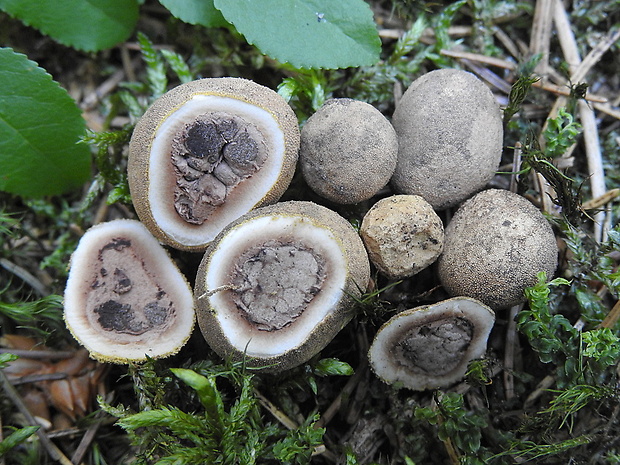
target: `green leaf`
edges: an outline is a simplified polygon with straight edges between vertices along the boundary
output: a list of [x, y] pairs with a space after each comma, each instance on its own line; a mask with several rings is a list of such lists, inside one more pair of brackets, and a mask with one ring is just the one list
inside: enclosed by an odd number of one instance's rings
[[18, 356], [10, 353], [0, 353], [0, 369], [2, 369], [6, 368], [7, 364], [18, 359]]
[[223, 15], [246, 39], [250, 43], [255, 45], [265, 54], [281, 62], [287, 62], [297, 68], [320, 68], [331, 69], [372, 65], [378, 61], [381, 47], [381, 42], [369, 6], [362, 0], [264, 0], [260, 1], [246, 0], [214, 0], [215, 7], [219, 9]]
[[26, 440], [40, 428], [39, 426], [28, 426], [23, 428], [22, 428], [15, 431], [8, 436], [2, 441], [0, 443], [0, 458], [7, 452], [14, 447]]
[[46, 0], [0, 0], [0, 9], [17, 18], [27, 25], [34, 27], [62, 44], [86, 51], [97, 51], [107, 49], [127, 39], [133, 31], [138, 19], [138, 2], [134, 0], [74, 0], [68, 1]]
[[81, 186], [90, 177], [90, 157], [88, 145], [77, 143], [85, 133], [85, 123], [78, 108], [66, 92], [46, 72], [24, 56], [8, 48], [0, 48], [0, 62], [4, 71], [0, 75], [0, 190], [27, 197], [36, 197], [59, 194]]
[[353, 368], [347, 363], [334, 358], [326, 358], [318, 361], [314, 368], [314, 373], [319, 376], [326, 377], [324, 376], [337, 375], [349, 376], [355, 373]]
[[215, 8], [213, 0], [160, 0], [160, 3], [170, 11], [172, 15], [184, 22], [195, 25], [201, 25], [207, 27], [216, 27], [225, 26], [228, 24], [219, 10]]

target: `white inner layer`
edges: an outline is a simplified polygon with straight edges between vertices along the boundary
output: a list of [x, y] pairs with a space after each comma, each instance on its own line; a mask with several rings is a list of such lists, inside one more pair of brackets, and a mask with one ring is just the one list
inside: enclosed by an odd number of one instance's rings
[[231, 230], [212, 253], [206, 279], [206, 289], [212, 291], [230, 284], [229, 270], [233, 267], [236, 260], [243, 251], [260, 244], [270, 237], [275, 239], [291, 237], [312, 249], [326, 260], [326, 278], [320, 291], [308, 305], [302, 314], [289, 326], [276, 331], [262, 331], [257, 329], [247, 321], [236, 307], [228, 295], [228, 291], [216, 292], [208, 298], [223, 332], [234, 347], [250, 356], [265, 358], [282, 354], [300, 345], [307, 340], [315, 328], [326, 316], [335, 310], [342, 296], [346, 279], [347, 261], [342, 249], [342, 244], [331, 231], [305, 218], [285, 216], [279, 217], [270, 216], [256, 218], [243, 223]]
[[[250, 211], [271, 189], [279, 178], [284, 159], [285, 147], [284, 134], [275, 117], [267, 111], [257, 106], [233, 98], [198, 94], [170, 114], [155, 132], [151, 150], [148, 175], [149, 183], [149, 200], [155, 222], [164, 232], [176, 242], [189, 246], [199, 246], [209, 242], [233, 220]], [[171, 143], [174, 136], [180, 132], [183, 126], [197, 117], [210, 112], [223, 112], [235, 115], [250, 122], [257, 127], [262, 134], [269, 149], [267, 159], [258, 172], [235, 188], [244, 190], [244, 195], [235, 197], [234, 202], [227, 202], [220, 209], [225, 210], [225, 214], [215, 214], [202, 225], [193, 225], [186, 222], [179, 216], [174, 207], [173, 188], [162, 189], [161, 186], [173, 186], [176, 178], [171, 160]]]

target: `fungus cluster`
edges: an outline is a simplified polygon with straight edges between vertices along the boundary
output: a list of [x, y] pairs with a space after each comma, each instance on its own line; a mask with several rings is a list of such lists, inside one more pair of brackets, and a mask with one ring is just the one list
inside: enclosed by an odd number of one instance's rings
[[[248, 365], [275, 373], [304, 363], [322, 350], [354, 316], [355, 304], [370, 283], [370, 263], [389, 280], [413, 278], [425, 268], [435, 272], [451, 299], [400, 312], [379, 329], [368, 354], [373, 371], [383, 380], [415, 391], [447, 386], [463, 378], [468, 362], [484, 354], [495, 311], [523, 300], [523, 289], [534, 283], [540, 270], [553, 275], [558, 252], [552, 230], [540, 212], [524, 198], [506, 191], [484, 190], [499, 165], [503, 139], [500, 110], [489, 89], [469, 72], [439, 69], [416, 79], [398, 103], [391, 122], [370, 104], [350, 99], [330, 99], [299, 129], [297, 118], [284, 99], [271, 90], [245, 79], [211, 78], [183, 84], [157, 99], [137, 124], [129, 147], [128, 180], [139, 221], [121, 220], [93, 227], [85, 234], [73, 256], [65, 297], [65, 319], [73, 334], [97, 359], [121, 363], [173, 354], [188, 340], [195, 318], [206, 341], [223, 359], [245, 360]], [[308, 201], [278, 202], [293, 177], [298, 158], [304, 183], [329, 204], [368, 206], [359, 231], [335, 211]], [[193, 291], [159, 242], [183, 251], [203, 253]], [[459, 208], [445, 228], [438, 211]]]

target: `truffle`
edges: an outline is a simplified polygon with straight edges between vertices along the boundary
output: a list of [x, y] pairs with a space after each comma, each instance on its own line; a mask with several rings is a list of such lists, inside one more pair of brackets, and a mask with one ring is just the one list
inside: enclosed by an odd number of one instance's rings
[[245, 358], [248, 365], [274, 371], [280, 371], [303, 363], [324, 348], [352, 317], [355, 300], [367, 287], [370, 275], [368, 258], [358, 234], [346, 220], [327, 208], [308, 202], [290, 201], [256, 209], [235, 221], [223, 230], [208, 248], [198, 270], [195, 289], [198, 322], [205, 339], [220, 356], [237, 360]]
[[493, 176], [500, 163], [503, 140], [503, 130], [500, 110], [491, 91], [474, 75], [465, 71], [450, 69], [440, 69], [425, 74], [412, 83], [396, 106], [392, 122], [398, 136], [398, 160], [391, 184], [398, 193], [420, 195], [437, 210], [455, 206], [475, 193], [483, 189]]
[[160, 241], [182, 250], [202, 251], [215, 236], [230, 222], [254, 208], [276, 202], [291, 182], [298, 156], [300, 135], [296, 116], [285, 100], [272, 90], [248, 80], [237, 78], [208, 78], [183, 84], [171, 90], [155, 101], [136, 125], [129, 147], [128, 180], [134, 206], [141, 220]]
[[140, 222], [132, 220], [115, 220], [92, 227], [84, 234], [71, 258], [70, 270], [64, 297], [64, 316], [67, 326], [74, 336], [90, 353], [93, 358], [106, 362], [124, 363], [168, 356], [178, 352], [191, 335], [195, 319], [192, 291], [186, 280], [165, 250]]
[[395, 168], [398, 148], [396, 134], [391, 124], [376, 108], [362, 101], [344, 98], [329, 100], [307, 120], [301, 132], [300, 165], [305, 180], [316, 193], [329, 200], [341, 204], [354, 204], [371, 198], [389, 182]]
[[438, 273], [444, 288], [452, 295], [473, 297], [495, 309], [506, 308], [525, 301], [524, 290], [536, 284], [538, 273], [544, 271], [550, 278], [554, 273], [557, 265], [558, 247], [550, 224], [540, 211], [525, 198], [506, 190], [490, 189], [476, 195], [464, 203], [455, 213], [445, 232], [444, 250], [438, 261]]
[[476, 300], [464, 297], [457, 297], [433, 304], [403, 311], [390, 319], [379, 329], [369, 350], [369, 359], [372, 369], [380, 379], [399, 388], [405, 387], [414, 390], [436, 389], [449, 386], [463, 378], [470, 360], [482, 357], [486, 351], [487, 340], [494, 323], [495, 317], [492, 310]]

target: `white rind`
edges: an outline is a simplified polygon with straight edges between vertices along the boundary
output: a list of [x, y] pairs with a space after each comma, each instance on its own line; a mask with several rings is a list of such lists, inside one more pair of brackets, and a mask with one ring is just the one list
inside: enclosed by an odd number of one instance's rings
[[219, 292], [198, 297], [208, 300], [222, 331], [234, 348], [251, 357], [267, 358], [280, 356], [294, 349], [307, 341], [321, 321], [336, 309], [342, 297], [346, 279], [347, 259], [343, 253], [341, 243], [330, 230], [318, 225], [310, 219], [299, 217], [274, 215], [254, 218], [231, 229], [212, 252], [206, 276], [206, 287], [208, 292], [225, 287], [230, 284], [228, 274], [236, 258], [244, 251], [256, 245], [260, 245], [265, 237], [294, 237], [296, 241], [310, 245], [320, 256], [329, 258], [326, 279], [319, 294], [315, 297], [303, 313], [289, 327], [273, 332], [257, 330], [253, 325], [249, 325], [239, 311], [223, 310], [230, 307], [230, 302], [226, 297], [227, 292]]
[[[149, 358], [162, 358], [176, 353], [190, 337], [194, 325], [195, 315], [192, 291], [187, 282], [166, 251], [141, 223], [133, 220], [116, 220], [94, 226], [84, 234], [71, 258], [70, 269], [64, 296], [64, 318], [67, 326], [73, 335], [89, 352], [92, 357], [101, 361], [120, 363], [126, 363], [130, 361], [143, 361]], [[86, 302], [89, 288], [96, 278], [95, 268], [98, 251], [115, 236], [132, 239], [132, 248], [144, 259], [148, 272], [158, 277], [162, 287], [175, 303], [176, 314], [173, 325], [160, 333], [148, 331], [140, 335], [117, 334], [111, 339], [109, 331], [104, 331], [92, 324], [91, 319], [85, 314]]]
[[[415, 390], [435, 389], [448, 386], [462, 379], [466, 372], [468, 363], [472, 360], [482, 357], [485, 353], [487, 340], [494, 323], [495, 315], [490, 308], [478, 301], [467, 297], [456, 297], [432, 305], [406, 310], [394, 316], [381, 327], [376, 335], [368, 353], [370, 365], [377, 376], [385, 382], [398, 388], [403, 387]], [[414, 371], [401, 364], [397, 363], [390, 351], [399, 335], [429, 319], [453, 318], [461, 317], [472, 323], [474, 330], [471, 343], [463, 354], [461, 362], [455, 369], [442, 375], [434, 376]]]
[[[211, 241], [230, 221], [243, 215], [255, 207], [257, 202], [265, 197], [278, 181], [285, 161], [285, 144], [284, 133], [273, 114], [255, 105], [233, 98], [214, 95], [197, 94], [176, 109], [164, 120], [155, 133], [150, 154], [148, 174], [149, 184], [149, 202], [154, 220], [164, 233], [175, 242], [191, 247], [200, 246]], [[173, 185], [175, 181], [174, 169], [161, 169], [170, 165], [170, 148], [173, 138], [186, 123], [201, 115], [212, 112], [223, 112], [239, 117], [256, 126], [267, 142], [269, 156], [259, 170], [253, 174], [250, 182], [245, 182], [236, 189], [244, 189], [244, 195], [236, 198], [234, 203], [226, 202], [225, 214], [214, 215], [201, 225], [192, 225], [184, 221], [177, 213], [171, 200], [169, 190], [157, 187]]]

